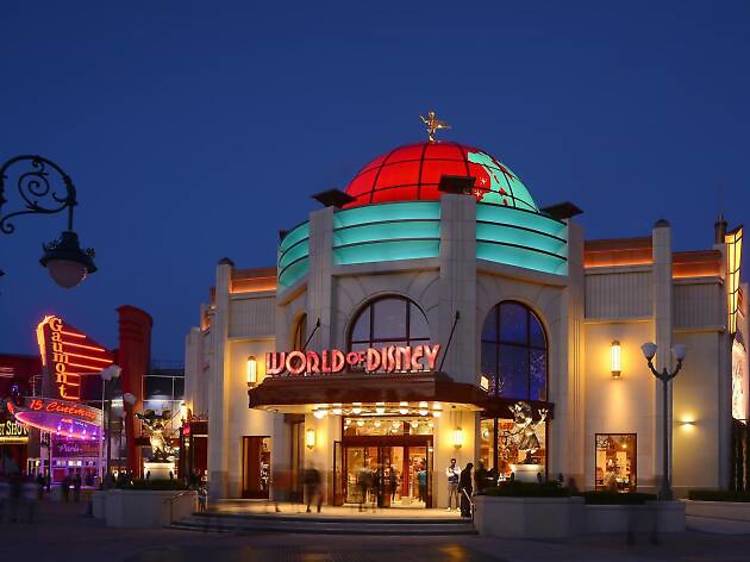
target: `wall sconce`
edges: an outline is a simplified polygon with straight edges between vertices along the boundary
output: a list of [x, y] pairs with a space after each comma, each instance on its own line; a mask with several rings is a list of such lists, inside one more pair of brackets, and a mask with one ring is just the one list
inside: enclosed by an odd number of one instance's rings
[[621, 375], [621, 346], [619, 341], [615, 340], [611, 342], [610, 357], [610, 363], [611, 373], [613, 378], [619, 378]]
[[693, 419], [683, 419], [678, 421], [678, 425], [685, 431], [692, 431], [694, 430], [696, 425], [696, 421]]
[[247, 384], [250, 386], [254, 386], [257, 382], [257, 361], [255, 355], [249, 355], [247, 361], [246, 371], [247, 379]]
[[459, 449], [463, 446], [464, 436], [462, 428], [456, 427], [453, 432], [453, 442], [454, 448]]
[[316, 431], [313, 427], [306, 430], [305, 437], [305, 444], [308, 449], [311, 450], [315, 447], [316, 443]]

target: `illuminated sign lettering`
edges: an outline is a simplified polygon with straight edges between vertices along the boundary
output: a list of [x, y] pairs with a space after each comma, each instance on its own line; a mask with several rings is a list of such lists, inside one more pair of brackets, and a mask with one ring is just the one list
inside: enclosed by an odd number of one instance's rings
[[429, 372], [434, 370], [441, 345], [393, 346], [346, 352], [337, 349], [325, 350], [321, 352], [312, 351], [266, 352], [266, 375], [273, 376], [287, 374], [292, 376], [309, 375], [334, 374], [343, 372], [346, 368], [357, 371], [363, 371], [368, 374], [377, 373], [406, 373]]
[[44, 411], [43, 412], [59, 414], [91, 423], [98, 423], [100, 419], [101, 414], [100, 410], [79, 404], [41, 398], [34, 398], [29, 401], [28, 410], [36, 412]]
[[8, 420], [0, 423], [0, 443], [5, 444], [24, 444], [29, 442], [29, 434], [28, 427], [13, 420]]
[[77, 330], [58, 317], [51, 315], [46, 317], [37, 325], [37, 339], [43, 364], [47, 369], [58, 398], [68, 400], [81, 400], [81, 377], [85, 375], [97, 374], [103, 369], [114, 362], [110, 352], [92, 340], [85, 334]]

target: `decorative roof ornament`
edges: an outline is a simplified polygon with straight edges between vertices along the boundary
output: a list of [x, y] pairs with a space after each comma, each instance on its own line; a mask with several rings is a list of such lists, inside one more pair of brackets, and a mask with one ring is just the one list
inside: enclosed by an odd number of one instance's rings
[[420, 116], [421, 121], [425, 124], [429, 142], [433, 143], [436, 142], [435, 133], [441, 129], [451, 129], [451, 126], [446, 122], [438, 118], [435, 111], [429, 111], [426, 117], [421, 115]]

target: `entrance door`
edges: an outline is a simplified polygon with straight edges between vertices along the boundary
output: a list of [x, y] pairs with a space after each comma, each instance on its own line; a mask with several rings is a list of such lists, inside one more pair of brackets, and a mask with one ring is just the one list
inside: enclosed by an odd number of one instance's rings
[[243, 436], [243, 466], [242, 489], [242, 497], [250, 499], [269, 499], [271, 467], [271, 438], [267, 436]]
[[[342, 499], [344, 503], [383, 507], [432, 507], [432, 452], [431, 439], [410, 440], [405, 444], [403, 439], [381, 438], [361, 438], [356, 440], [356, 444], [344, 442], [342, 446], [343, 468], [341, 472], [342, 492]], [[337, 466], [338, 455], [334, 452], [334, 466]]]

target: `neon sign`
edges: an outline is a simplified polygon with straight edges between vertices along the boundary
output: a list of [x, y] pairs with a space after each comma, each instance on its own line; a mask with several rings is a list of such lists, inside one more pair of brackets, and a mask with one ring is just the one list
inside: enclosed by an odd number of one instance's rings
[[8, 420], [4, 422], [0, 422], [0, 443], [5, 444], [24, 444], [29, 442], [29, 434], [28, 427], [13, 420]]
[[21, 405], [11, 402], [7, 403], [8, 410], [12, 413], [17, 421], [29, 426], [61, 436], [81, 440], [96, 440], [99, 436], [102, 417], [101, 410], [75, 402], [56, 399], [30, 397], [25, 399], [25, 405]]
[[325, 350], [321, 352], [312, 351], [266, 352], [266, 374], [270, 376], [279, 376], [285, 374], [293, 376], [331, 374], [341, 373], [347, 368], [357, 371], [363, 371], [367, 374], [380, 373], [406, 373], [429, 372], [434, 370], [441, 345], [399, 346], [388, 346], [381, 348], [369, 348], [364, 350], [345, 352], [337, 349]]
[[57, 397], [61, 399], [72, 400], [81, 400], [81, 377], [85, 375], [96, 374], [114, 362], [110, 352], [92, 340], [85, 334], [66, 323], [59, 317], [52, 315], [48, 315], [37, 325], [37, 339], [43, 365], [48, 369], [48, 376], [52, 378]]

